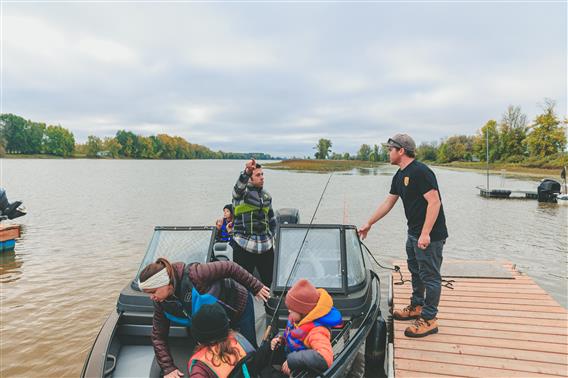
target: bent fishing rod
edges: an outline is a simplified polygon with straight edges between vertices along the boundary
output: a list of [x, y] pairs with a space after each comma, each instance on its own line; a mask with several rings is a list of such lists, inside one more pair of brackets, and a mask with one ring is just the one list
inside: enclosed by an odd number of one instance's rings
[[293, 263], [291, 271], [287, 278], [282, 294], [281, 294], [274, 312], [270, 322], [267, 328], [263, 337], [263, 341], [268, 341], [273, 327], [283, 300], [288, 290], [290, 282], [296, 270], [298, 261], [304, 246], [306, 240], [316, 215], [325, 193], [333, 174], [331, 173], [322, 192], [315, 210], [313, 214], [303, 239], [296, 257]]

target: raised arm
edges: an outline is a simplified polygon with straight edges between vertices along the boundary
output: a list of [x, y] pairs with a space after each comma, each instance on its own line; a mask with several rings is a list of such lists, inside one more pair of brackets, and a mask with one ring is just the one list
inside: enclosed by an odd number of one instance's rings
[[253, 158], [247, 162], [244, 170], [241, 173], [233, 189], [233, 199], [238, 200], [242, 198], [245, 192], [248, 181], [249, 181], [255, 166], [256, 166], [256, 162]]

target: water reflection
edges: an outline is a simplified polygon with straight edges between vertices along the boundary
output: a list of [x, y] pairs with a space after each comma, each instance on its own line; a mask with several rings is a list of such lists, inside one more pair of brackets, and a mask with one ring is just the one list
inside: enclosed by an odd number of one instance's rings
[[559, 214], [560, 210], [560, 206], [556, 203], [544, 203], [538, 202], [537, 211], [537, 213], [541, 213], [546, 215], [555, 216]]
[[0, 253], [0, 283], [4, 284], [12, 282], [19, 280], [22, 273], [21, 268], [23, 264], [23, 259], [19, 254], [18, 256], [14, 250], [12, 251], [4, 252]]

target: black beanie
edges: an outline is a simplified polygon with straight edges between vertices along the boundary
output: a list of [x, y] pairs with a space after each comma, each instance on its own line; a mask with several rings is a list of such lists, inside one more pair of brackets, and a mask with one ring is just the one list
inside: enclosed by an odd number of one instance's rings
[[228, 209], [232, 215], [234, 214], [233, 207], [233, 205], [232, 204], [228, 204], [224, 206], [223, 210], [226, 209]]
[[191, 332], [194, 339], [201, 344], [210, 344], [224, 339], [228, 336], [229, 330], [229, 319], [223, 307], [217, 303], [209, 305], [203, 305], [195, 315], [193, 316], [191, 328]]

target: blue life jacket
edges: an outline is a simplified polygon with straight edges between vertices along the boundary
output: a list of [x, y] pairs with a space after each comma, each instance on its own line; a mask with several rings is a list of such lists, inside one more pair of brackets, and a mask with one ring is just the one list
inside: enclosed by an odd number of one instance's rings
[[229, 242], [231, 239], [231, 234], [228, 232], [227, 227], [228, 222], [227, 221], [224, 217], [223, 220], [223, 222], [219, 231], [218, 241], [227, 242]]
[[288, 353], [307, 349], [304, 343], [304, 340], [312, 329], [319, 326], [323, 326], [327, 328], [331, 328], [336, 327], [342, 324], [341, 313], [334, 306], [326, 315], [311, 322], [305, 323], [298, 327], [293, 324], [289, 319], [284, 333], [284, 337], [286, 341], [286, 348]]

